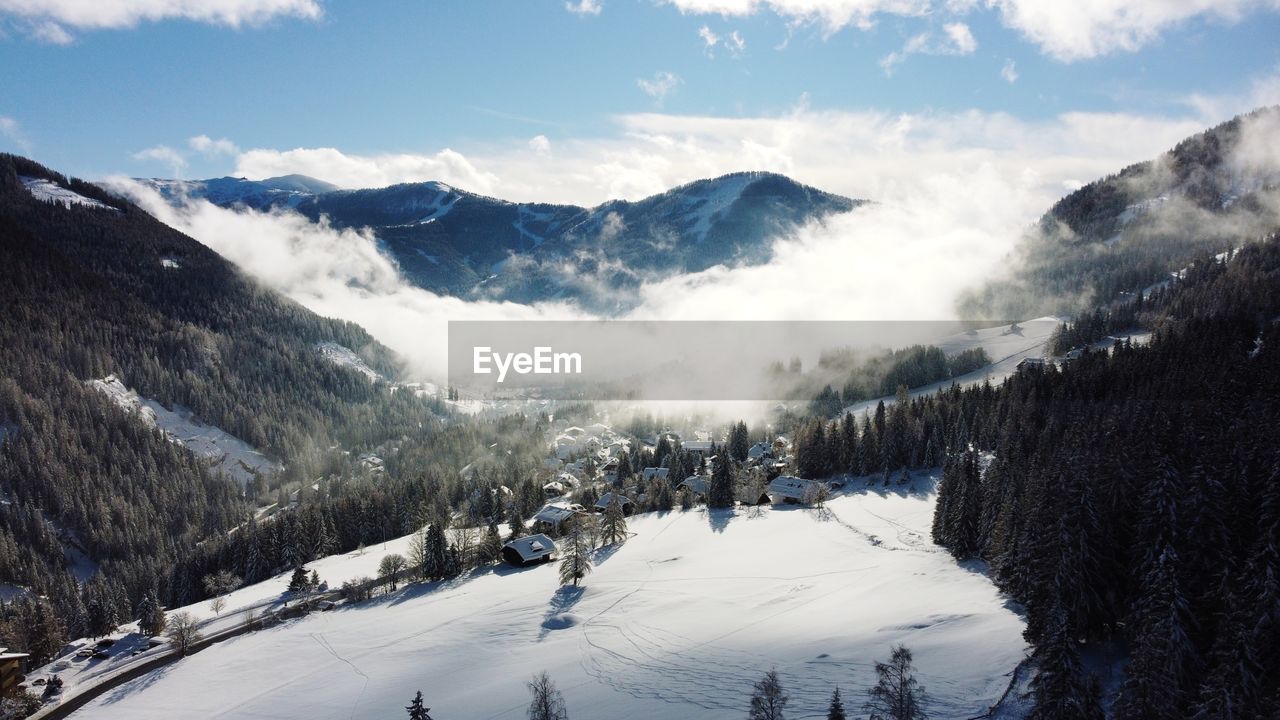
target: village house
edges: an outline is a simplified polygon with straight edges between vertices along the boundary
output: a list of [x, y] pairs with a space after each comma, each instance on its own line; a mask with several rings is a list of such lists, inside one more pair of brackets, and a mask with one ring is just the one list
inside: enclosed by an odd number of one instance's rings
[[25, 679], [23, 674], [25, 663], [30, 655], [23, 653], [9, 653], [6, 648], [0, 648], [0, 697], [9, 697], [16, 693], [18, 687]]
[[705, 457], [713, 452], [714, 443], [710, 441], [697, 440], [686, 442], [682, 445], [682, 449], [688, 452], [700, 454]]
[[536, 534], [512, 540], [503, 546], [502, 557], [508, 564], [518, 567], [523, 567], [553, 561], [557, 546], [550, 538], [543, 534]]
[[642, 478], [647, 483], [654, 479], [666, 480], [669, 476], [670, 468], [664, 467], [647, 467], [642, 470]]
[[789, 504], [813, 502], [825, 488], [819, 481], [803, 479], [791, 476], [779, 476], [770, 482], [767, 492], [773, 502], [787, 503]]
[[533, 519], [535, 528], [546, 528], [547, 531], [555, 533], [559, 532], [566, 521], [587, 512], [581, 505], [562, 503], [549, 503], [537, 512]]
[[[599, 512], [604, 512], [612, 501], [614, 494], [610, 492], [602, 495], [595, 504], [595, 509]], [[631, 500], [625, 496], [619, 495], [619, 501], [625, 516], [630, 516], [634, 511], [634, 506]]]
[[1043, 369], [1053, 364], [1044, 358], [1038, 357], [1027, 357], [1020, 360], [1017, 366], [1017, 370], [1020, 371], [1032, 368]]
[[680, 483], [679, 488], [683, 488], [687, 489], [695, 499], [705, 499], [709, 488], [709, 480], [707, 477], [698, 475], [691, 475]]

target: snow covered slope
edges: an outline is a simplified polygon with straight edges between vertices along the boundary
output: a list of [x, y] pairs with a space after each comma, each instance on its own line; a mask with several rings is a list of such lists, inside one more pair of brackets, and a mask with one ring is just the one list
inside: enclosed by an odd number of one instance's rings
[[216, 470], [220, 471], [243, 486], [250, 482], [255, 474], [275, 472], [279, 467], [244, 441], [216, 427], [204, 424], [188, 410], [180, 406], [170, 410], [158, 401], [142, 397], [127, 387], [114, 374], [102, 379], [89, 381], [90, 386], [103, 393], [124, 410], [136, 413], [141, 420], [150, 427], [158, 427], [173, 441], [188, 448], [194, 454], [214, 461]]
[[351, 349], [334, 342], [321, 342], [316, 347], [325, 358], [336, 364], [353, 369], [364, 375], [372, 382], [384, 379], [379, 373], [368, 365], [366, 361]]
[[[987, 382], [998, 384], [1015, 372], [1023, 359], [1044, 357], [1048, 343], [1055, 328], [1065, 320], [1053, 317], [1043, 317], [1011, 325], [990, 327], [957, 334], [931, 342], [949, 356], [966, 350], [983, 348], [991, 360], [990, 364], [965, 375], [912, 389], [911, 396], [932, 394], [955, 383], [965, 386]], [[857, 416], [866, 411], [873, 411], [879, 402], [893, 403], [894, 395], [856, 403], [845, 409]]]
[[[597, 567], [582, 590], [560, 589], [554, 566], [492, 569], [443, 586], [417, 585], [357, 606], [324, 612], [228, 641], [104, 695], [73, 716], [100, 720], [192, 718], [397, 718], [418, 688], [439, 718], [524, 718], [528, 697], [523, 683], [538, 671], [547, 670], [566, 696], [571, 718], [624, 720], [744, 718], [751, 683], [775, 666], [792, 698], [787, 717], [818, 717], [836, 684], [855, 705], [893, 644], [904, 643], [915, 651], [922, 682], [932, 696], [932, 717], [965, 718], [981, 714], [1000, 698], [1025, 651], [1021, 622], [982, 574], [958, 564], [927, 541], [933, 494], [867, 492], [831, 500], [828, 512], [796, 508], [710, 513], [700, 510], [634, 517], [629, 543], [597, 552]], [[384, 551], [370, 547], [363, 556], [329, 558], [315, 564], [323, 579], [336, 584], [355, 563], [365, 575]], [[234, 593], [231, 605], [253, 603], [256, 595], [279, 593], [282, 580]]]
[[82, 195], [43, 178], [19, 176], [20, 180], [25, 188], [38, 200], [60, 204], [67, 208], [77, 205], [93, 208], [106, 209], [115, 212], [116, 209], [97, 200]]

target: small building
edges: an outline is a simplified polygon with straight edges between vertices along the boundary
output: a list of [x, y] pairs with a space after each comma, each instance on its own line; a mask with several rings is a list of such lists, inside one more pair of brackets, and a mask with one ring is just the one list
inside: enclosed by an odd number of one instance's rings
[[366, 470], [372, 474], [380, 474], [385, 472], [385, 464], [383, 459], [375, 453], [370, 452], [362, 454], [357, 460], [362, 469]]
[[1041, 357], [1027, 357], [1020, 360], [1017, 366], [1017, 370], [1021, 371], [1032, 368], [1043, 369], [1049, 366], [1050, 362]]
[[535, 524], [541, 524], [554, 531], [558, 530], [564, 522], [578, 515], [586, 513], [585, 508], [577, 504], [555, 503], [549, 503], [539, 510], [533, 519]]
[[768, 487], [767, 493], [773, 501], [792, 504], [811, 502], [825, 487], [817, 481], [798, 478], [793, 476], [779, 476], [771, 481]]
[[705, 498], [709, 489], [709, 478], [698, 475], [691, 475], [679, 484], [679, 488], [687, 488], [694, 498]]
[[[601, 496], [594, 506], [597, 512], [604, 512], [612, 501], [614, 493], [608, 492]], [[625, 496], [619, 495], [619, 499], [624, 515], [629, 516], [634, 513], [634, 506], [631, 500]]]
[[682, 449], [692, 453], [697, 453], [704, 456], [709, 455], [712, 451], [715, 444], [711, 441], [694, 440], [683, 443]]
[[748, 449], [748, 459], [754, 461], [760, 461], [765, 458], [773, 456], [773, 451], [771, 447], [765, 443], [761, 442], [755, 444]]
[[666, 480], [669, 478], [670, 468], [666, 467], [647, 467], [642, 470], [642, 478], [646, 483], [654, 479]]
[[502, 557], [508, 564], [518, 567], [524, 567], [552, 561], [554, 554], [558, 549], [555, 543], [548, 536], [541, 534], [537, 534], [516, 539], [505, 544], [502, 550]]
[[9, 653], [6, 648], [0, 648], [0, 697], [9, 697], [16, 693], [19, 686], [26, 678], [23, 674], [25, 663], [30, 655], [23, 653]]

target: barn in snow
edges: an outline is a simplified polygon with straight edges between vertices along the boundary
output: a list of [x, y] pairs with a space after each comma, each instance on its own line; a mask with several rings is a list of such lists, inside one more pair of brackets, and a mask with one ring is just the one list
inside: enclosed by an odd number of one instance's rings
[[523, 567], [551, 561], [558, 547], [548, 536], [541, 534], [537, 534], [516, 539], [505, 544], [502, 550], [502, 557], [508, 564], [518, 567]]
[[767, 492], [773, 501], [793, 504], [813, 502], [824, 488], [821, 483], [813, 480], [803, 479], [791, 476], [779, 476], [770, 482]]

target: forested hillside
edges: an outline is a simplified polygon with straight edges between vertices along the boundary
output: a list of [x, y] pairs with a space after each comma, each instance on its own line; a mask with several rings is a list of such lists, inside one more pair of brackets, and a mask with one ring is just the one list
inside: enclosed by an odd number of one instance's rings
[[[91, 630], [91, 614], [106, 604], [106, 622], [127, 620], [143, 594], [153, 590], [166, 603], [180, 593], [201, 592], [192, 580], [175, 581], [174, 569], [203, 538], [220, 535], [248, 518], [252, 500], [280, 484], [293, 484], [341, 466], [340, 448], [358, 449], [435, 432], [437, 402], [393, 389], [325, 358], [315, 345], [332, 341], [356, 349], [385, 376], [397, 374], [393, 357], [354, 324], [321, 318], [260, 286], [212, 251], [162, 224], [134, 206], [90, 184], [63, 178], [26, 159], [0, 155], [0, 266], [6, 270], [0, 296], [0, 506], [0, 580], [48, 597], [64, 630], [76, 636]], [[149, 399], [189, 409], [204, 422], [236, 435], [284, 466], [283, 472], [248, 487], [248, 497], [185, 449], [119, 408], [85, 382], [111, 374]], [[78, 591], [63, 551], [67, 545], [78, 545], [101, 570], [100, 580]], [[44, 202], [27, 190], [22, 180], [42, 179], [101, 204]]]
[[[1080, 654], [1101, 642], [1119, 642], [1130, 655], [1126, 682], [1115, 704], [1117, 718], [1270, 718], [1280, 698], [1280, 459], [1275, 436], [1280, 413], [1280, 243], [1274, 235], [1266, 244], [1247, 247], [1229, 261], [1200, 260], [1164, 302], [1150, 348], [1119, 347], [1114, 353], [1090, 353], [1061, 371], [1026, 371], [1005, 384], [975, 417], [970, 435], [953, 448], [939, 493], [934, 537], [958, 556], [988, 559], [1002, 588], [1027, 606], [1028, 638], [1039, 647], [1038, 717], [1098, 717], [1099, 692], [1081, 666]], [[979, 453], [994, 453], [988, 464]]]
[[[934, 540], [960, 558], [986, 560], [999, 586], [1027, 610], [1027, 639], [1037, 646], [1036, 718], [1100, 718], [1107, 707], [1122, 718], [1269, 719], [1280, 700], [1280, 458], [1275, 433], [1280, 419], [1280, 239], [1274, 234], [1229, 256], [1200, 256], [1178, 282], [1118, 311], [1120, 317], [1149, 324], [1155, 330], [1149, 346], [1117, 345], [1112, 351], [1091, 351], [1064, 365], [1026, 368], [998, 387], [956, 388], [898, 402], [862, 420], [809, 421], [796, 432], [798, 470], [809, 478], [837, 472], [882, 473], [887, 485], [900, 469], [945, 462], [933, 528]], [[1105, 693], [1090, 668], [1114, 651], [1129, 658], [1123, 687]], [[1100, 311], [1090, 322], [1106, 324], [1110, 315]], [[1066, 327], [1058, 339], [1066, 346], [1072, 330]]]
[[1267, 150], [1280, 130], [1280, 107], [1268, 107], [1243, 115], [1183, 141], [1162, 156], [1089, 183], [1059, 200], [1021, 240], [1009, 257], [1003, 275], [964, 295], [959, 306], [964, 318], [1024, 318], [1085, 312], [1142, 288], [1163, 282], [1199, 254], [1226, 251], [1242, 241], [1262, 237], [1274, 227], [1280, 202], [1280, 167], [1276, 167], [1274, 153]]

